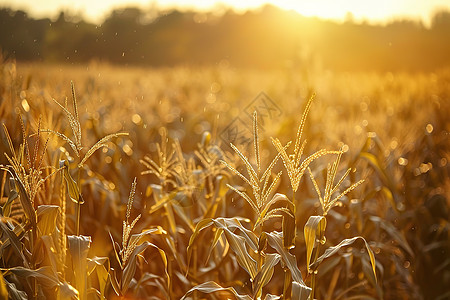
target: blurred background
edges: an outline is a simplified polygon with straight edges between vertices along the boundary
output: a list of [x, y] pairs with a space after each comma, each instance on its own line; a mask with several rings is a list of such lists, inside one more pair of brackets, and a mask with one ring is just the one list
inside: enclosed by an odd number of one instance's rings
[[428, 71], [447, 66], [450, 62], [450, 14], [448, 1], [363, 1], [286, 1], [277, 2], [259, 1], [160, 1], [146, 2], [118, 0], [96, 3], [89, 1], [41, 1], [37, 4], [31, 0], [9, 1], [1, 0], [0, 5], [0, 46], [7, 57], [13, 57], [21, 61], [39, 61], [61, 63], [84, 63], [94, 60], [123, 65], [154, 66], [229, 64], [233, 66], [259, 69], [292, 67], [319, 68], [341, 71]]

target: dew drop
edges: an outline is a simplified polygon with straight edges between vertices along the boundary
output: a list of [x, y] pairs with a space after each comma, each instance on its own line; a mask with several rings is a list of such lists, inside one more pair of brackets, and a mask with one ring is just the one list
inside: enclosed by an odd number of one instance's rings
[[406, 166], [408, 163], [408, 159], [401, 157], [398, 159], [398, 164], [402, 166]]
[[142, 119], [140, 115], [136, 113], [136, 115], [135, 113], [132, 117], [132, 122], [137, 125], [139, 125], [141, 123]]
[[26, 99], [23, 99], [21, 103], [23, 108], [26, 112], [29, 112], [30, 108], [30, 107]]

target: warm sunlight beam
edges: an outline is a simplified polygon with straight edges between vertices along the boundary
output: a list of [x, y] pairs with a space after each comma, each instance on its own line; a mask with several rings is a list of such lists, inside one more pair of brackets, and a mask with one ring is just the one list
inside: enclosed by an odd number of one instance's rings
[[55, 17], [61, 9], [81, 14], [91, 21], [100, 22], [107, 16], [111, 9], [133, 5], [146, 9], [157, 7], [164, 9], [175, 8], [182, 9], [209, 10], [228, 7], [240, 11], [257, 8], [268, 3], [289, 10], [294, 10], [305, 16], [311, 16], [342, 21], [351, 16], [355, 21], [384, 22], [400, 18], [409, 18], [420, 19], [428, 24], [431, 14], [439, 8], [450, 9], [450, 1], [446, 0], [367, 0], [363, 1], [359, 0], [264, 0], [176, 0], [114, 0], [102, 1], [80, 0], [41, 0], [37, 2], [33, 0], [0, 0], [0, 7], [7, 6], [17, 9], [25, 9], [33, 15], [41, 17], [46, 16]]

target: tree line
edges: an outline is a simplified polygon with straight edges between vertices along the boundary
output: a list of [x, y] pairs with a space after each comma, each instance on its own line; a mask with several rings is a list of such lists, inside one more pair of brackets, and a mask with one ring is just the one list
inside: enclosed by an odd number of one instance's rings
[[318, 65], [327, 69], [349, 71], [428, 71], [450, 65], [450, 11], [440, 11], [433, 16], [431, 26], [426, 28], [420, 21], [404, 20], [394, 21], [386, 25], [374, 25], [366, 23], [356, 23], [350, 20], [341, 23], [302, 16], [294, 11], [287, 11], [271, 6], [266, 6], [261, 9], [240, 14], [230, 10], [220, 15], [190, 11], [152, 11], [131, 7], [113, 11], [100, 25], [84, 21], [81, 17], [71, 16], [62, 12], [56, 20], [31, 18], [26, 12], [0, 8], [0, 47], [4, 56], [23, 61], [34, 61], [79, 63], [97, 60], [118, 64], [146, 66], [199, 65], [215, 64], [225, 61], [237, 67], [262, 68], [299, 67], [308, 68]]

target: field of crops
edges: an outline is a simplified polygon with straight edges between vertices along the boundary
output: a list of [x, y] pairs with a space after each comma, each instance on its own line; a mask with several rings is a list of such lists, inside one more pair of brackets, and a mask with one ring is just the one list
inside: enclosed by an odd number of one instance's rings
[[450, 70], [428, 73], [336, 73], [324, 70], [287, 68], [276, 71], [258, 71], [232, 68], [227, 61], [208, 67], [182, 67], [153, 69], [118, 67], [95, 62], [85, 65], [17, 64], [12, 60], [0, 63], [0, 177], [1, 187], [0, 298], [27, 299], [271, 299], [450, 299], [450, 178]]

